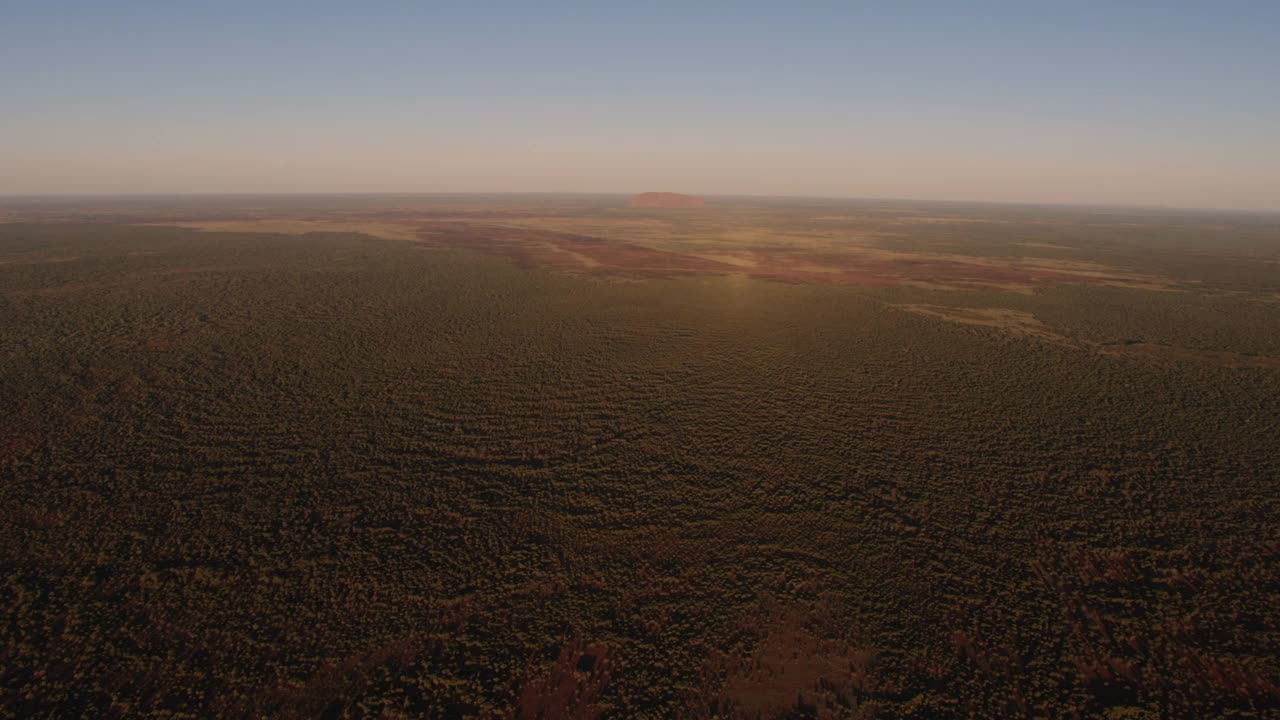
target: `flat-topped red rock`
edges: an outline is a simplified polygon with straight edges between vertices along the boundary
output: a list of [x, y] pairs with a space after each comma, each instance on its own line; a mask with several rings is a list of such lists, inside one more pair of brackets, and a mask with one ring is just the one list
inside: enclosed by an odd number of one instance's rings
[[631, 207], [689, 208], [699, 208], [705, 205], [704, 197], [668, 192], [646, 192], [634, 196], [630, 203]]

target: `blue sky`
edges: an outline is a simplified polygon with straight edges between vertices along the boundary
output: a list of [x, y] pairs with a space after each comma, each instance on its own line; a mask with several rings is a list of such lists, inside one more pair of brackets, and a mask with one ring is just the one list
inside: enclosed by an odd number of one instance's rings
[[10, 2], [0, 8], [0, 193], [121, 192], [572, 191], [625, 192], [660, 189], [700, 192], [1280, 208], [1280, 2], [937, 3], [660, 3]]

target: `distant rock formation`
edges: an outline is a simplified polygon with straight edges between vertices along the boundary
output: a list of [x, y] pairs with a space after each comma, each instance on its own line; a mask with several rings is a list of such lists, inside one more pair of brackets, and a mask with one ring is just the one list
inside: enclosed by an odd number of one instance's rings
[[704, 197], [667, 192], [646, 192], [634, 196], [630, 203], [630, 207], [673, 208], [702, 208], [705, 204]]

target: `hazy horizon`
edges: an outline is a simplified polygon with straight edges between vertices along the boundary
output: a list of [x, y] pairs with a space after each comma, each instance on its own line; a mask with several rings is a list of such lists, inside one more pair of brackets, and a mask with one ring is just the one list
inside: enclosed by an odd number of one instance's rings
[[[382, 198], [608, 198], [623, 202], [636, 195], [648, 192], [670, 192], [665, 188], [648, 188], [624, 192], [566, 191], [407, 191], [257, 192], [96, 192], [74, 193], [0, 193], [0, 201], [45, 200], [79, 201], [84, 200], [124, 201], [135, 200], [263, 199]], [[708, 202], [776, 202], [797, 205], [808, 203], [828, 204], [847, 203], [881, 203], [889, 205], [1031, 208], [1151, 212], [1263, 215], [1280, 214], [1280, 208], [1223, 207], [1133, 204], [1128, 203], [997, 200], [977, 200], [962, 198], [933, 198], [774, 194], [770, 195], [699, 193]]]
[[1053, 9], [995, 2], [967, 11], [936, 3], [854, 8], [818, 5], [800, 9], [753, 3], [615, 8], [559, 3], [549, 7], [426, 8], [400, 2], [363, 6], [230, 3], [211, 9], [140, 2], [99, 6], [81, 3], [13, 9], [0, 31], [0, 90], [10, 102], [0, 121], [0, 195], [541, 193], [618, 195], [657, 189], [703, 195], [1086, 205], [1280, 211], [1280, 98], [1271, 75], [1280, 64], [1280, 6], [1236, 2], [1230, 11], [1188, 4], [1117, 8], [1097, 2]]

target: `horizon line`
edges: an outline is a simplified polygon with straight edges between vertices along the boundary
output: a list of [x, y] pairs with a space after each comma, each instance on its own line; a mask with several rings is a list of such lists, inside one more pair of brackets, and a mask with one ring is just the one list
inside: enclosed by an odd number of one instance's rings
[[[0, 192], [0, 200], [45, 199], [99, 199], [188, 198], [248, 198], [259, 197], [274, 198], [475, 196], [631, 197], [644, 192], [675, 192], [669, 191], [610, 192], [587, 191], [316, 191], [244, 192], [222, 191], [134, 192], [5, 193]], [[1280, 214], [1280, 207], [1228, 207], [1133, 204], [1129, 203], [970, 199], [915, 198], [909, 197], [771, 194], [712, 193], [676, 193], [694, 195], [707, 199], [716, 198], [742, 200], [794, 200], [871, 202], [1079, 209], [1258, 214], [1267, 215]]]

